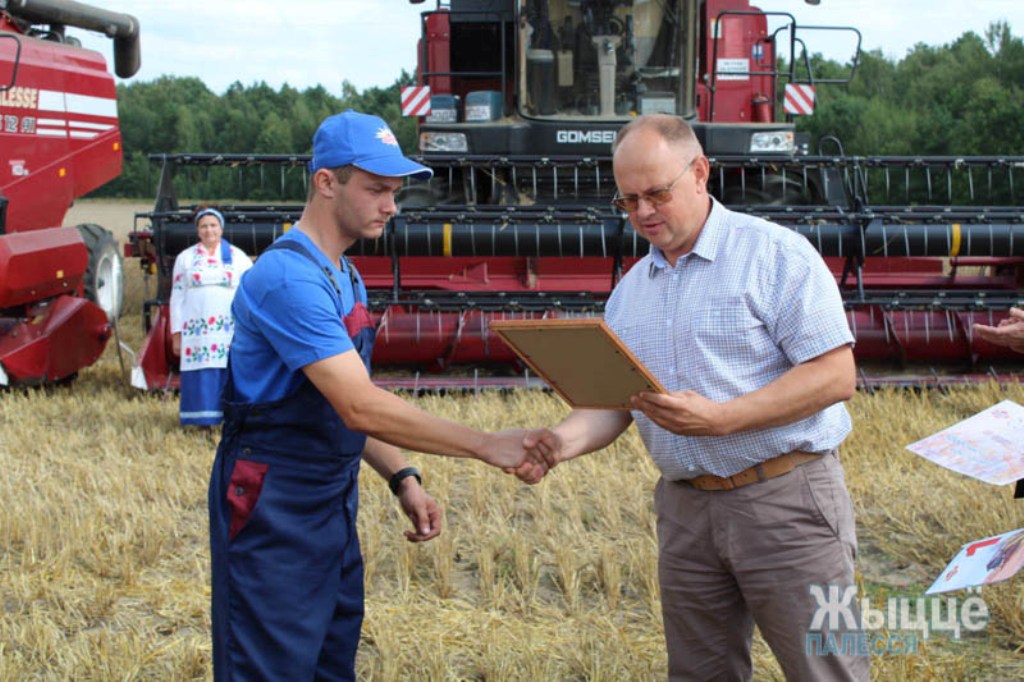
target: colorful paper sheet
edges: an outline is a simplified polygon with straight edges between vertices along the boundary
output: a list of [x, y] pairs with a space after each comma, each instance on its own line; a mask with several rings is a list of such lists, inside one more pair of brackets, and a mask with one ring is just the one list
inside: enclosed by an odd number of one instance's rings
[[957, 472], [996, 485], [1004, 485], [1024, 478], [1024, 407], [1007, 399], [940, 432], [907, 446], [909, 450], [937, 464]]
[[965, 544], [925, 594], [933, 594], [999, 582], [1008, 579], [1018, 572], [1024, 563], [1024, 528]]

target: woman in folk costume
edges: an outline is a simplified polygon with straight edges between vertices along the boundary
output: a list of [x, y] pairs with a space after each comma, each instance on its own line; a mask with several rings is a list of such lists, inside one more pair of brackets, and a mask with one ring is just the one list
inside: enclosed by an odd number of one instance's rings
[[170, 302], [170, 318], [173, 351], [180, 357], [181, 380], [180, 423], [184, 425], [214, 426], [222, 422], [221, 395], [226, 377], [227, 360], [234, 329], [231, 305], [242, 274], [252, 266], [252, 262], [245, 253], [222, 239], [224, 219], [220, 212], [212, 208], [201, 208], [194, 217], [200, 242], [180, 252], [175, 261]]

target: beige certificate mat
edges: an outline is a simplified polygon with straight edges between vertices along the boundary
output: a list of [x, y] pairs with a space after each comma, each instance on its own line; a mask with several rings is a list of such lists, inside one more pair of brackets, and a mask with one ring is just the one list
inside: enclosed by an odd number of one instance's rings
[[630, 396], [642, 391], [666, 392], [657, 380], [638, 360], [606, 324], [599, 318], [516, 320], [491, 321], [490, 328], [506, 342], [534, 372], [539, 375], [573, 407], [615, 409], [628, 410]]

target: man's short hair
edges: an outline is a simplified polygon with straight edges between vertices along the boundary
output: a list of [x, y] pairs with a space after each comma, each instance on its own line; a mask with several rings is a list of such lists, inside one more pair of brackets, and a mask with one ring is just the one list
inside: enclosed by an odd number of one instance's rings
[[687, 147], [693, 147], [701, 151], [700, 144], [691, 126], [682, 117], [666, 114], [648, 114], [634, 119], [620, 129], [612, 145], [613, 155], [625, 137], [637, 129], [646, 128], [652, 128], [665, 140], [671, 144]]
[[[341, 166], [327, 169], [333, 174], [340, 184], [346, 184], [355, 172], [356, 166], [350, 165]], [[313, 175], [310, 175], [307, 191], [307, 202], [312, 199], [316, 191], [315, 184], [312, 180]]]

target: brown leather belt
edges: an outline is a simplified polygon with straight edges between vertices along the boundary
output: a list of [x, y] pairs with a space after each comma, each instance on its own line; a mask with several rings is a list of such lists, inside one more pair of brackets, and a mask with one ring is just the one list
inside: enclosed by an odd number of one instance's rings
[[680, 482], [688, 484], [700, 490], [709, 491], [730, 490], [781, 476], [788, 473], [801, 464], [820, 458], [820, 454], [797, 451], [793, 451], [762, 462], [729, 477], [720, 477], [708, 474]]

